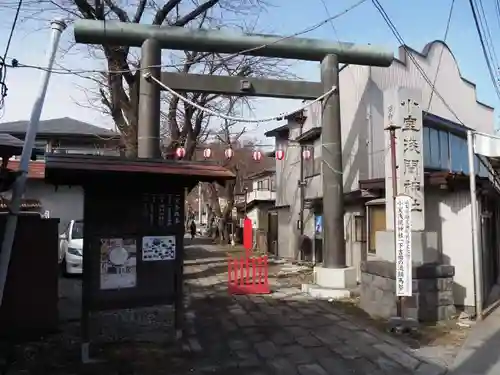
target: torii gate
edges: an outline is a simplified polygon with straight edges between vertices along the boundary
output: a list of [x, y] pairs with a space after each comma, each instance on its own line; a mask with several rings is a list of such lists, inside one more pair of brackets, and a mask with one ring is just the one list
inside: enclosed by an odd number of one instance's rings
[[[390, 66], [394, 58], [393, 53], [370, 45], [356, 45], [352, 43], [333, 43], [329, 41], [301, 38], [288, 38], [272, 35], [248, 34], [236, 34], [218, 30], [193, 30], [180, 27], [167, 27], [117, 22], [89, 20], [80, 20], [75, 23], [74, 32], [76, 42], [86, 44], [101, 44], [142, 47], [141, 67], [145, 74], [141, 74], [139, 108], [138, 155], [143, 158], [160, 157], [160, 86], [147, 77], [152, 76], [174, 90], [215, 93], [225, 95], [275, 97], [313, 100], [336, 87], [336, 91], [322, 99], [322, 154], [323, 220], [323, 266], [318, 269], [318, 283], [321, 287], [320, 270], [324, 278], [330, 280], [345, 276], [342, 270], [347, 268], [344, 235], [344, 211], [343, 174], [338, 172], [343, 170], [342, 157], [340, 104], [339, 95], [339, 63], [386, 67]], [[257, 56], [321, 62], [321, 83], [249, 78], [244, 79], [249, 85], [242, 86], [242, 77], [212, 76], [161, 72], [161, 49], [182, 50], [216, 53], [238, 53]], [[340, 271], [337, 276], [334, 271]]]

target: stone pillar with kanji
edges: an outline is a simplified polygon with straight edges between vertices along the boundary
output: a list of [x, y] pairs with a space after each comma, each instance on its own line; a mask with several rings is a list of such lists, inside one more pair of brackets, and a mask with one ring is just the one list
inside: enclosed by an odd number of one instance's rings
[[425, 201], [423, 139], [423, 111], [422, 94], [420, 90], [400, 87], [384, 91], [384, 107], [385, 155], [385, 187], [386, 209], [386, 231], [376, 232], [376, 249], [377, 257], [390, 261], [395, 261], [393, 192], [390, 135], [389, 128], [394, 128], [396, 137], [397, 194], [403, 194], [412, 197], [411, 213], [412, 243], [412, 258], [415, 263], [431, 263], [439, 260], [438, 241], [438, 236], [436, 232], [426, 230], [425, 215]]

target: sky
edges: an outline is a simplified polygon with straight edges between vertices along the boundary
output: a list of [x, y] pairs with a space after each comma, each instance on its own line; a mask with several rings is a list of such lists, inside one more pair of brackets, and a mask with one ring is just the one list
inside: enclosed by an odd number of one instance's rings
[[[467, 1], [456, 1], [449, 31], [447, 43], [458, 62], [462, 76], [475, 83], [479, 100], [500, 109], [500, 104], [487, 70], [469, 5]], [[443, 40], [451, 0], [426, 0], [412, 1], [380, 0], [407, 45], [419, 51], [429, 42], [438, 39]], [[353, 5], [358, 0], [307, 0], [271, 0], [272, 6], [259, 16], [256, 29], [260, 32], [284, 35], [290, 35], [317, 23], [328, 17], [324, 4], [332, 16]], [[41, 119], [71, 117], [97, 125], [112, 128], [113, 124], [109, 117], [88, 106], [96, 85], [71, 74], [52, 74]], [[334, 21], [335, 32], [330, 22], [302, 37], [378, 45], [396, 52], [399, 44], [371, 2], [367, 1]], [[8, 56], [24, 64], [38, 66], [45, 65], [50, 33], [50, 12], [33, 14], [34, 8], [28, 4], [21, 16], [22, 21], [17, 27]], [[37, 93], [41, 72], [35, 69], [21, 68], [9, 68], [7, 72], [7, 85], [9, 89], [0, 122], [28, 119], [34, 99]], [[102, 62], [91, 60], [84, 46], [67, 53], [59, 52], [56, 63], [73, 70], [98, 69], [103, 67]], [[300, 102], [295, 101], [271, 99], [261, 99], [256, 102], [253, 116], [260, 118], [299, 108]], [[4, 50], [10, 25], [13, 19], [16, 0], [0, 0], [0, 4], [7, 3], [8, 7], [0, 7], [0, 51]], [[308, 80], [319, 80], [319, 65], [315, 63], [294, 63], [290, 68], [295, 75]], [[484, 0], [484, 5], [493, 38], [500, 32], [500, 18], [496, 16], [493, 0]], [[251, 136], [262, 137], [264, 131], [277, 127], [278, 123], [267, 123], [250, 127]], [[71, 44], [74, 30], [70, 27], [64, 33], [61, 45], [65, 48]]]

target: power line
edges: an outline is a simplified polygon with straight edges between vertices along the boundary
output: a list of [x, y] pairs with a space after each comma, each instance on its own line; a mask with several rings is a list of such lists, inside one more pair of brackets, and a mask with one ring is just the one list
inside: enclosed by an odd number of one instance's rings
[[[497, 70], [499, 66], [499, 61], [497, 56], [496, 51], [491, 33], [486, 14], [484, 9], [482, 0], [478, 0], [479, 9], [479, 13], [478, 17], [481, 23], [481, 17], [484, 22], [482, 26], [483, 30], [486, 34], [484, 35], [486, 44], [488, 48], [488, 50]], [[498, 72], [499, 71], [495, 70], [497, 77], [497, 83], [498, 81]]]
[[23, 1], [24, 0], [19, 0], [14, 18], [9, 35], [4, 54], [0, 62], [1, 65], [0, 70], [0, 107], [3, 107], [5, 98], [7, 94], [7, 87], [5, 83], [6, 79], [7, 71], [5, 64], [5, 62], [12, 40], [19, 16]]
[[412, 61], [416, 68], [418, 70], [422, 77], [431, 88], [432, 92], [438, 97], [445, 106], [461, 125], [466, 126], [463, 121], [462, 121], [440, 93], [436, 90], [435, 86], [428, 76], [424, 70], [420, 65], [409, 49], [402, 37], [386, 12], [383, 7], [378, 0], [372, 0], [373, 4], [377, 10], [381, 15], [393, 34], [404, 49], [408, 58]]
[[[280, 42], [286, 40], [309, 33], [338, 18], [350, 12], [367, 1], [368, 0], [358, 0], [357, 2], [338, 13], [332, 16], [330, 16], [317, 23], [290, 35], [281, 38], [271, 43], [265, 44], [238, 52], [213, 61], [221, 63], [232, 59], [239, 56], [263, 49]], [[51, 69], [51, 73], [60, 74], [86, 74], [97, 73], [118, 74], [122, 74], [145, 70], [152, 68], [168, 68], [183, 67], [186, 63], [180, 63], [178, 64], [169, 64], [155, 65], [142, 68], [139, 67], [125, 70], [114, 70], [110, 71], [106, 70], [98, 70], [86, 69], [78, 70], [61, 67], [60, 69]], [[11, 67], [28, 68], [42, 70], [46, 70], [46, 68], [34, 65], [24, 64], [16, 62], [15, 66], [11, 64]], [[206, 56], [212, 55], [211, 53], [207, 53]]]
[[[454, 8], [455, 0], [452, 0], [446, 25], [444, 34], [443, 41], [446, 44], [447, 39], [451, 23]], [[442, 61], [442, 59], [444, 51], [444, 46], [441, 50], [436, 71], [435, 78], [434, 76], [433, 86], [435, 87], [439, 73]], [[429, 112], [431, 107], [432, 101], [434, 94], [434, 90], [432, 90], [430, 95], [428, 104], [427, 108], [427, 112]]]
[[500, 91], [496, 77], [489, 57], [488, 52], [487, 46], [485, 42], [485, 39], [481, 30], [480, 22], [478, 18], [478, 13], [477, 15], [476, 7], [473, 0], [469, 0], [470, 5], [473, 17], [475, 26], [479, 37], [482, 50], [487, 66], [489, 74], [491, 79], [498, 98], [500, 101]]

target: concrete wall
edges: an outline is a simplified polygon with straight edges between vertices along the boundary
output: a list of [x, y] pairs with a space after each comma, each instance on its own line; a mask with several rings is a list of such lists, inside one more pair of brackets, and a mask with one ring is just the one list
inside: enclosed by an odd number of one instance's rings
[[26, 189], [25, 198], [38, 199], [42, 205], [42, 212], [48, 209], [51, 218], [60, 218], [59, 230], [61, 233], [68, 224], [71, 219], [83, 219], [83, 188], [75, 186], [71, 187], [65, 186], [60, 186], [56, 189], [55, 185], [46, 184], [43, 180], [29, 179]]

